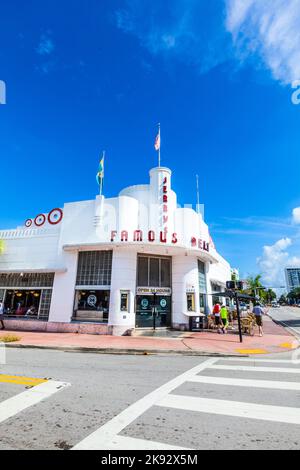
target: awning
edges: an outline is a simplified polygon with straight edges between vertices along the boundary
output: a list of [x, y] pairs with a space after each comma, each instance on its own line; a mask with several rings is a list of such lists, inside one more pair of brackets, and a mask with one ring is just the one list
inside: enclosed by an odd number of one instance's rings
[[195, 248], [188, 247], [178, 244], [174, 245], [170, 244], [134, 242], [121, 242], [89, 242], [69, 244], [63, 245], [63, 250], [69, 252], [75, 251], [96, 250], [111, 250], [115, 248], [141, 250], [148, 253], [163, 254], [167, 251], [171, 255], [180, 255], [184, 254], [187, 256], [195, 256], [205, 261], [209, 261], [213, 264], [217, 264], [219, 262], [218, 258], [209, 252]]
[[20, 274], [25, 273], [23, 274], [38, 273], [62, 273], [67, 272], [67, 268], [63, 267], [48, 267], [46, 268], [38, 268], [10, 269], [0, 269], [0, 274]]
[[[235, 292], [226, 290], [227, 291], [221, 292], [213, 292], [212, 294], [213, 296], [222, 297], [235, 298]], [[242, 294], [244, 293], [237, 292], [237, 298], [240, 300], [251, 300], [256, 301], [256, 298], [247, 294]]]
[[193, 311], [189, 311], [187, 312], [183, 312], [184, 315], [190, 317], [205, 317], [205, 314], [203, 313], [198, 313]]

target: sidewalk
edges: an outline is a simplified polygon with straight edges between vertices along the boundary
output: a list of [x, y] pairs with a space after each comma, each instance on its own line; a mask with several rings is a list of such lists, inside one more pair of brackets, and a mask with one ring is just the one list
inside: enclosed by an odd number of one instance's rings
[[192, 355], [208, 355], [212, 354], [225, 355], [267, 354], [287, 351], [300, 347], [297, 339], [282, 327], [274, 323], [269, 317], [264, 317], [264, 336], [260, 338], [257, 334], [252, 337], [245, 335], [241, 345], [237, 331], [230, 332], [226, 335], [208, 331], [193, 333], [189, 332], [183, 333], [178, 332], [178, 337], [173, 338], [165, 337], [127, 336], [120, 337], [103, 335], [95, 335], [67, 333], [51, 333], [12, 331], [5, 330], [0, 332], [0, 336], [10, 334], [20, 337], [19, 342], [7, 343], [7, 347], [34, 347], [50, 349], [85, 351], [108, 353], [175, 353]]

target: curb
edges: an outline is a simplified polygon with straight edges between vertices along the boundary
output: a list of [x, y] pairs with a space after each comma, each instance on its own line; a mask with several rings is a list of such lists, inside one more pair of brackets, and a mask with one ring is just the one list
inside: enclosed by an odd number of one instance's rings
[[192, 356], [215, 357], [250, 357], [246, 354], [242, 354], [210, 352], [198, 350], [176, 350], [156, 349], [150, 350], [134, 349], [100, 348], [79, 347], [69, 346], [53, 346], [31, 345], [15, 344], [9, 343], [5, 343], [6, 348], [25, 349], [30, 349], [53, 350], [66, 352], [79, 353], [113, 354], [118, 355], [143, 355], [166, 354]]
[[284, 330], [286, 330], [297, 340], [298, 340], [299, 345], [298, 348], [300, 347], [300, 335], [296, 334], [293, 328], [289, 326], [283, 321], [274, 319], [272, 316], [267, 313], [266, 315], [277, 325], [281, 326]]
[[270, 317], [274, 323], [278, 325], [283, 327], [286, 330], [299, 342], [299, 346], [297, 347], [300, 347], [300, 334], [299, 336], [296, 332], [295, 334], [294, 328], [291, 327], [286, 325], [286, 323], [282, 321], [273, 319], [274, 318]]

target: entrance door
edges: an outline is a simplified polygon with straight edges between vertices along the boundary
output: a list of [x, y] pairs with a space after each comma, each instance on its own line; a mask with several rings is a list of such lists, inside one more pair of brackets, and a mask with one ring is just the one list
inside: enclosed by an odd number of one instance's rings
[[154, 323], [153, 318], [153, 309], [155, 306], [156, 312], [155, 323], [156, 327], [171, 327], [171, 296], [153, 295], [136, 295], [136, 328], [153, 328]]

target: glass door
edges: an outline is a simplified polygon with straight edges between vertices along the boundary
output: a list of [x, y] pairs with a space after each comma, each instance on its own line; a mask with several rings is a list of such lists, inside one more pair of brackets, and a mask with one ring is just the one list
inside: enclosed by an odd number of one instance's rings
[[157, 328], [162, 327], [171, 327], [171, 296], [137, 295], [136, 298], [136, 328], [153, 328], [154, 324], [153, 314], [153, 310], [155, 307], [155, 325]]

